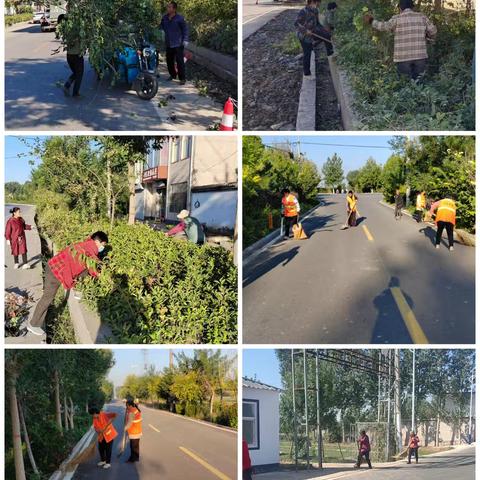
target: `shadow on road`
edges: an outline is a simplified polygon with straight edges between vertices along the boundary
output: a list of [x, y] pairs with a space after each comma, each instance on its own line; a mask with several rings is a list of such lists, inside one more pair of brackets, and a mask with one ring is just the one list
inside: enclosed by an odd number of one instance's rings
[[261, 265], [254, 269], [252, 268], [249, 273], [246, 272], [244, 276], [243, 286], [245, 287], [252, 283], [262, 276], [270, 271], [280, 265], [284, 267], [287, 265], [298, 255], [300, 248], [299, 246], [295, 246], [289, 250], [275, 255], [271, 257], [266, 259]]
[[[425, 227], [420, 229], [419, 232], [424, 234], [426, 238], [428, 238], [433, 246], [435, 245], [436, 239], [436, 231], [433, 227], [429, 226], [425, 226]], [[442, 237], [441, 244], [448, 248], [448, 243], [446, 239]]]
[[17, 29], [11, 32], [12, 33], [32, 33], [37, 34], [46, 33], [41, 31], [41, 28], [39, 24], [32, 24], [28, 26], [20, 29]]
[[324, 216], [315, 216], [311, 217], [304, 221], [301, 222], [308, 236], [311, 237], [316, 233], [321, 231], [324, 232], [332, 231], [324, 228], [329, 222], [333, 220], [334, 215], [326, 215]]
[[[389, 281], [387, 288], [374, 298], [373, 303], [377, 311], [377, 316], [371, 339], [371, 343], [377, 344], [382, 343], [412, 343], [412, 340], [401, 316], [391, 290], [393, 287], [401, 288], [399, 277], [392, 276]], [[410, 308], [413, 309], [414, 303], [410, 296], [402, 292]]]
[[358, 226], [362, 223], [368, 218], [364, 216], [362, 216], [357, 219], [356, 227], [357, 226]]

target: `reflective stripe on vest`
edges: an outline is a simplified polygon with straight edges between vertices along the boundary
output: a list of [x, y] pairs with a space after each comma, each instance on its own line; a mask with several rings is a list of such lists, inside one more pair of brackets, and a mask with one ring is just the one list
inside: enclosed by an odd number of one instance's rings
[[129, 414], [134, 412], [134, 419], [132, 423], [132, 424], [128, 430], [128, 434], [131, 435], [138, 435], [142, 434], [142, 420], [141, 413], [138, 409], [134, 408], [129, 410]]
[[94, 418], [93, 423], [95, 430], [105, 430], [97, 435], [100, 442], [103, 439], [108, 443], [115, 439], [118, 434], [112, 424], [108, 425], [111, 421], [106, 414], [102, 411], [97, 418]]
[[456, 221], [456, 205], [454, 201], [450, 199], [444, 199], [439, 202], [439, 206], [437, 210], [436, 221], [437, 222], [441, 221], [451, 223], [455, 225]]
[[284, 215], [287, 217], [292, 217], [297, 216], [298, 212], [297, 213], [296, 199], [294, 195], [290, 194], [288, 196], [283, 198], [282, 202], [284, 206]]

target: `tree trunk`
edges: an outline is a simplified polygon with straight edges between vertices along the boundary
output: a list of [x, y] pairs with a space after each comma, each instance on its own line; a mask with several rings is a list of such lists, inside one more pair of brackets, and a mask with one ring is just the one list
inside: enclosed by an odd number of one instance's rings
[[58, 370], [54, 370], [54, 384], [55, 406], [55, 416], [57, 425], [61, 433], [63, 431], [62, 426], [61, 407], [60, 398], [60, 394], [59, 375]]
[[440, 426], [440, 415], [441, 414], [437, 413], [436, 423], [435, 432], [435, 446], [438, 447], [439, 445]]
[[107, 214], [108, 218], [111, 218], [112, 214], [112, 181], [111, 164], [111, 160], [107, 154], [106, 174], [107, 178], [106, 188], [107, 192], [106, 194], [107, 206]]
[[135, 185], [136, 181], [135, 170], [135, 164], [130, 162], [128, 165], [128, 172], [129, 194], [129, 207], [128, 224], [131, 225], [135, 224], [136, 208]]
[[21, 436], [20, 423], [17, 399], [16, 390], [16, 383], [17, 377], [12, 375], [9, 380], [9, 388], [8, 393], [9, 397], [10, 411], [12, 426], [12, 440], [14, 453], [15, 475], [16, 480], [26, 480], [25, 468], [22, 449]]
[[64, 396], [63, 402], [64, 410], [64, 422], [65, 430], [68, 431], [69, 429], [69, 420], [68, 413], [67, 398], [65, 393]]
[[28, 455], [29, 457], [30, 463], [35, 474], [39, 474], [33, 454], [26, 424], [20, 400], [18, 400], [18, 406], [19, 416], [26, 446]]
[[73, 430], [74, 428], [74, 405], [72, 400], [70, 396], [69, 401], [70, 399], [70, 429]]
[[111, 209], [110, 221], [110, 225], [112, 228], [114, 223], [116, 211], [116, 196], [113, 196], [112, 198]]
[[215, 397], [215, 392], [212, 388], [212, 392], [210, 402], [210, 419], [213, 419], [213, 412]]
[[436, 12], [440, 12], [442, 9], [442, 0], [435, 0], [434, 7], [434, 8]]

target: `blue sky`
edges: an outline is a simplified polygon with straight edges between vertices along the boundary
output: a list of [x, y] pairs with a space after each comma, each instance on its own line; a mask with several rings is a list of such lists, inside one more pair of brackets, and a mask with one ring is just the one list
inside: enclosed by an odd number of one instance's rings
[[[327, 158], [336, 153], [342, 158], [345, 175], [350, 171], [357, 169], [362, 166], [371, 155], [378, 163], [383, 164], [393, 153], [388, 142], [394, 137], [390, 136], [357, 135], [347, 136], [265, 136], [261, 137], [264, 144], [282, 143], [287, 139], [291, 142], [296, 142], [300, 139], [301, 152], [306, 154], [307, 158], [315, 162], [320, 169]], [[312, 143], [319, 144], [331, 144], [329, 145], [312, 145]]]
[[[16, 181], [22, 183], [30, 179], [30, 174], [33, 166], [29, 165], [29, 160], [33, 160], [36, 164], [41, 163], [39, 159], [29, 155], [30, 148], [23, 143], [20, 138], [26, 139], [29, 144], [33, 144], [34, 137], [21, 137], [5, 136], [5, 182]], [[18, 154], [26, 155], [18, 158]], [[42, 139], [46, 137], [38, 137]]]
[[[126, 376], [130, 374], [141, 375], [145, 373], [144, 366], [144, 351], [147, 352], [149, 365], [154, 365], [158, 372], [162, 371], [169, 363], [169, 349], [150, 349], [131, 348], [127, 349], [113, 349], [115, 364], [111, 370], [108, 377], [114, 383], [115, 387], [121, 386]], [[174, 354], [183, 351], [189, 356], [193, 354], [193, 349], [173, 349]], [[230, 356], [236, 354], [235, 350], [223, 349], [223, 354]]]
[[279, 371], [279, 364], [274, 349], [245, 349], [243, 352], [243, 370], [242, 375], [251, 378], [255, 378], [262, 382], [276, 387], [281, 388], [281, 377]]

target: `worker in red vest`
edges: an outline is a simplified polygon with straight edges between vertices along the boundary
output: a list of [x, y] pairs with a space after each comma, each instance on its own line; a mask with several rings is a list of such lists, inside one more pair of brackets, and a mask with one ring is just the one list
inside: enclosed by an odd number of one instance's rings
[[371, 450], [369, 438], [365, 430], [360, 431], [360, 436], [357, 441], [357, 445], [359, 450], [357, 461], [353, 468], [360, 468], [363, 457], [367, 462], [369, 470], [372, 468], [370, 457], [370, 450]]
[[28, 262], [27, 251], [27, 245], [25, 231], [37, 229], [26, 223], [22, 216], [21, 208], [17, 207], [13, 207], [10, 211], [11, 215], [6, 224], [5, 233], [5, 237], [7, 241], [7, 245], [11, 247], [11, 253], [14, 258], [14, 269], [20, 268], [19, 257], [20, 255], [22, 258], [22, 269], [30, 269], [31, 267]]
[[446, 198], [432, 204], [430, 210], [432, 216], [436, 209], [435, 221], [437, 226], [437, 231], [435, 244], [435, 248], [439, 248], [440, 246], [443, 230], [446, 229], [449, 243], [449, 250], [453, 252], [454, 238], [453, 234], [456, 221], [456, 205], [454, 200], [450, 198]]
[[113, 444], [113, 440], [117, 437], [118, 434], [112, 423], [117, 416], [117, 413], [101, 411], [96, 407], [90, 407], [89, 412], [93, 417], [93, 427], [98, 436], [98, 447], [101, 461], [96, 464], [101, 468], [108, 469], [111, 467], [111, 457]]
[[287, 189], [282, 190], [282, 215], [284, 219], [284, 236], [286, 239], [290, 238], [290, 233], [291, 229], [294, 225], [298, 223], [298, 218], [300, 211], [300, 206], [297, 197]]
[[406, 463], [410, 464], [411, 462], [411, 456], [415, 456], [416, 463], [418, 464], [418, 457], [419, 439], [415, 432], [411, 432], [410, 435], [409, 443], [408, 448], [408, 462]]
[[97, 266], [100, 260], [99, 256], [108, 242], [108, 237], [104, 232], [98, 231], [84, 241], [69, 246], [51, 258], [45, 268], [44, 279], [44, 286], [43, 295], [37, 304], [31, 320], [27, 324], [27, 329], [32, 333], [36, 335], [44, 335], [45, 331], [41, 328], [45, 320], [48, 309], [53, 302], [60, 285], [67, 291], [73, 288], [79, 277], [87, 273], [94, 277], [98, 277]]
[[125, 430], [128, 434], [130, 441], [130, 456], [127, 462], [138, 462], [140, 453], [140, 439], [142, 436], [142, 415], [138, 406], [133, 399], [127, 399], [126, 405], [127, 411]]
[[245, 439], [243, 439], [242, 442], [242, 448], [243, 450], [242, 455], [243, 461], [242, 459], [243, 480], [252, 480], [252, 468], [248, 445]]

